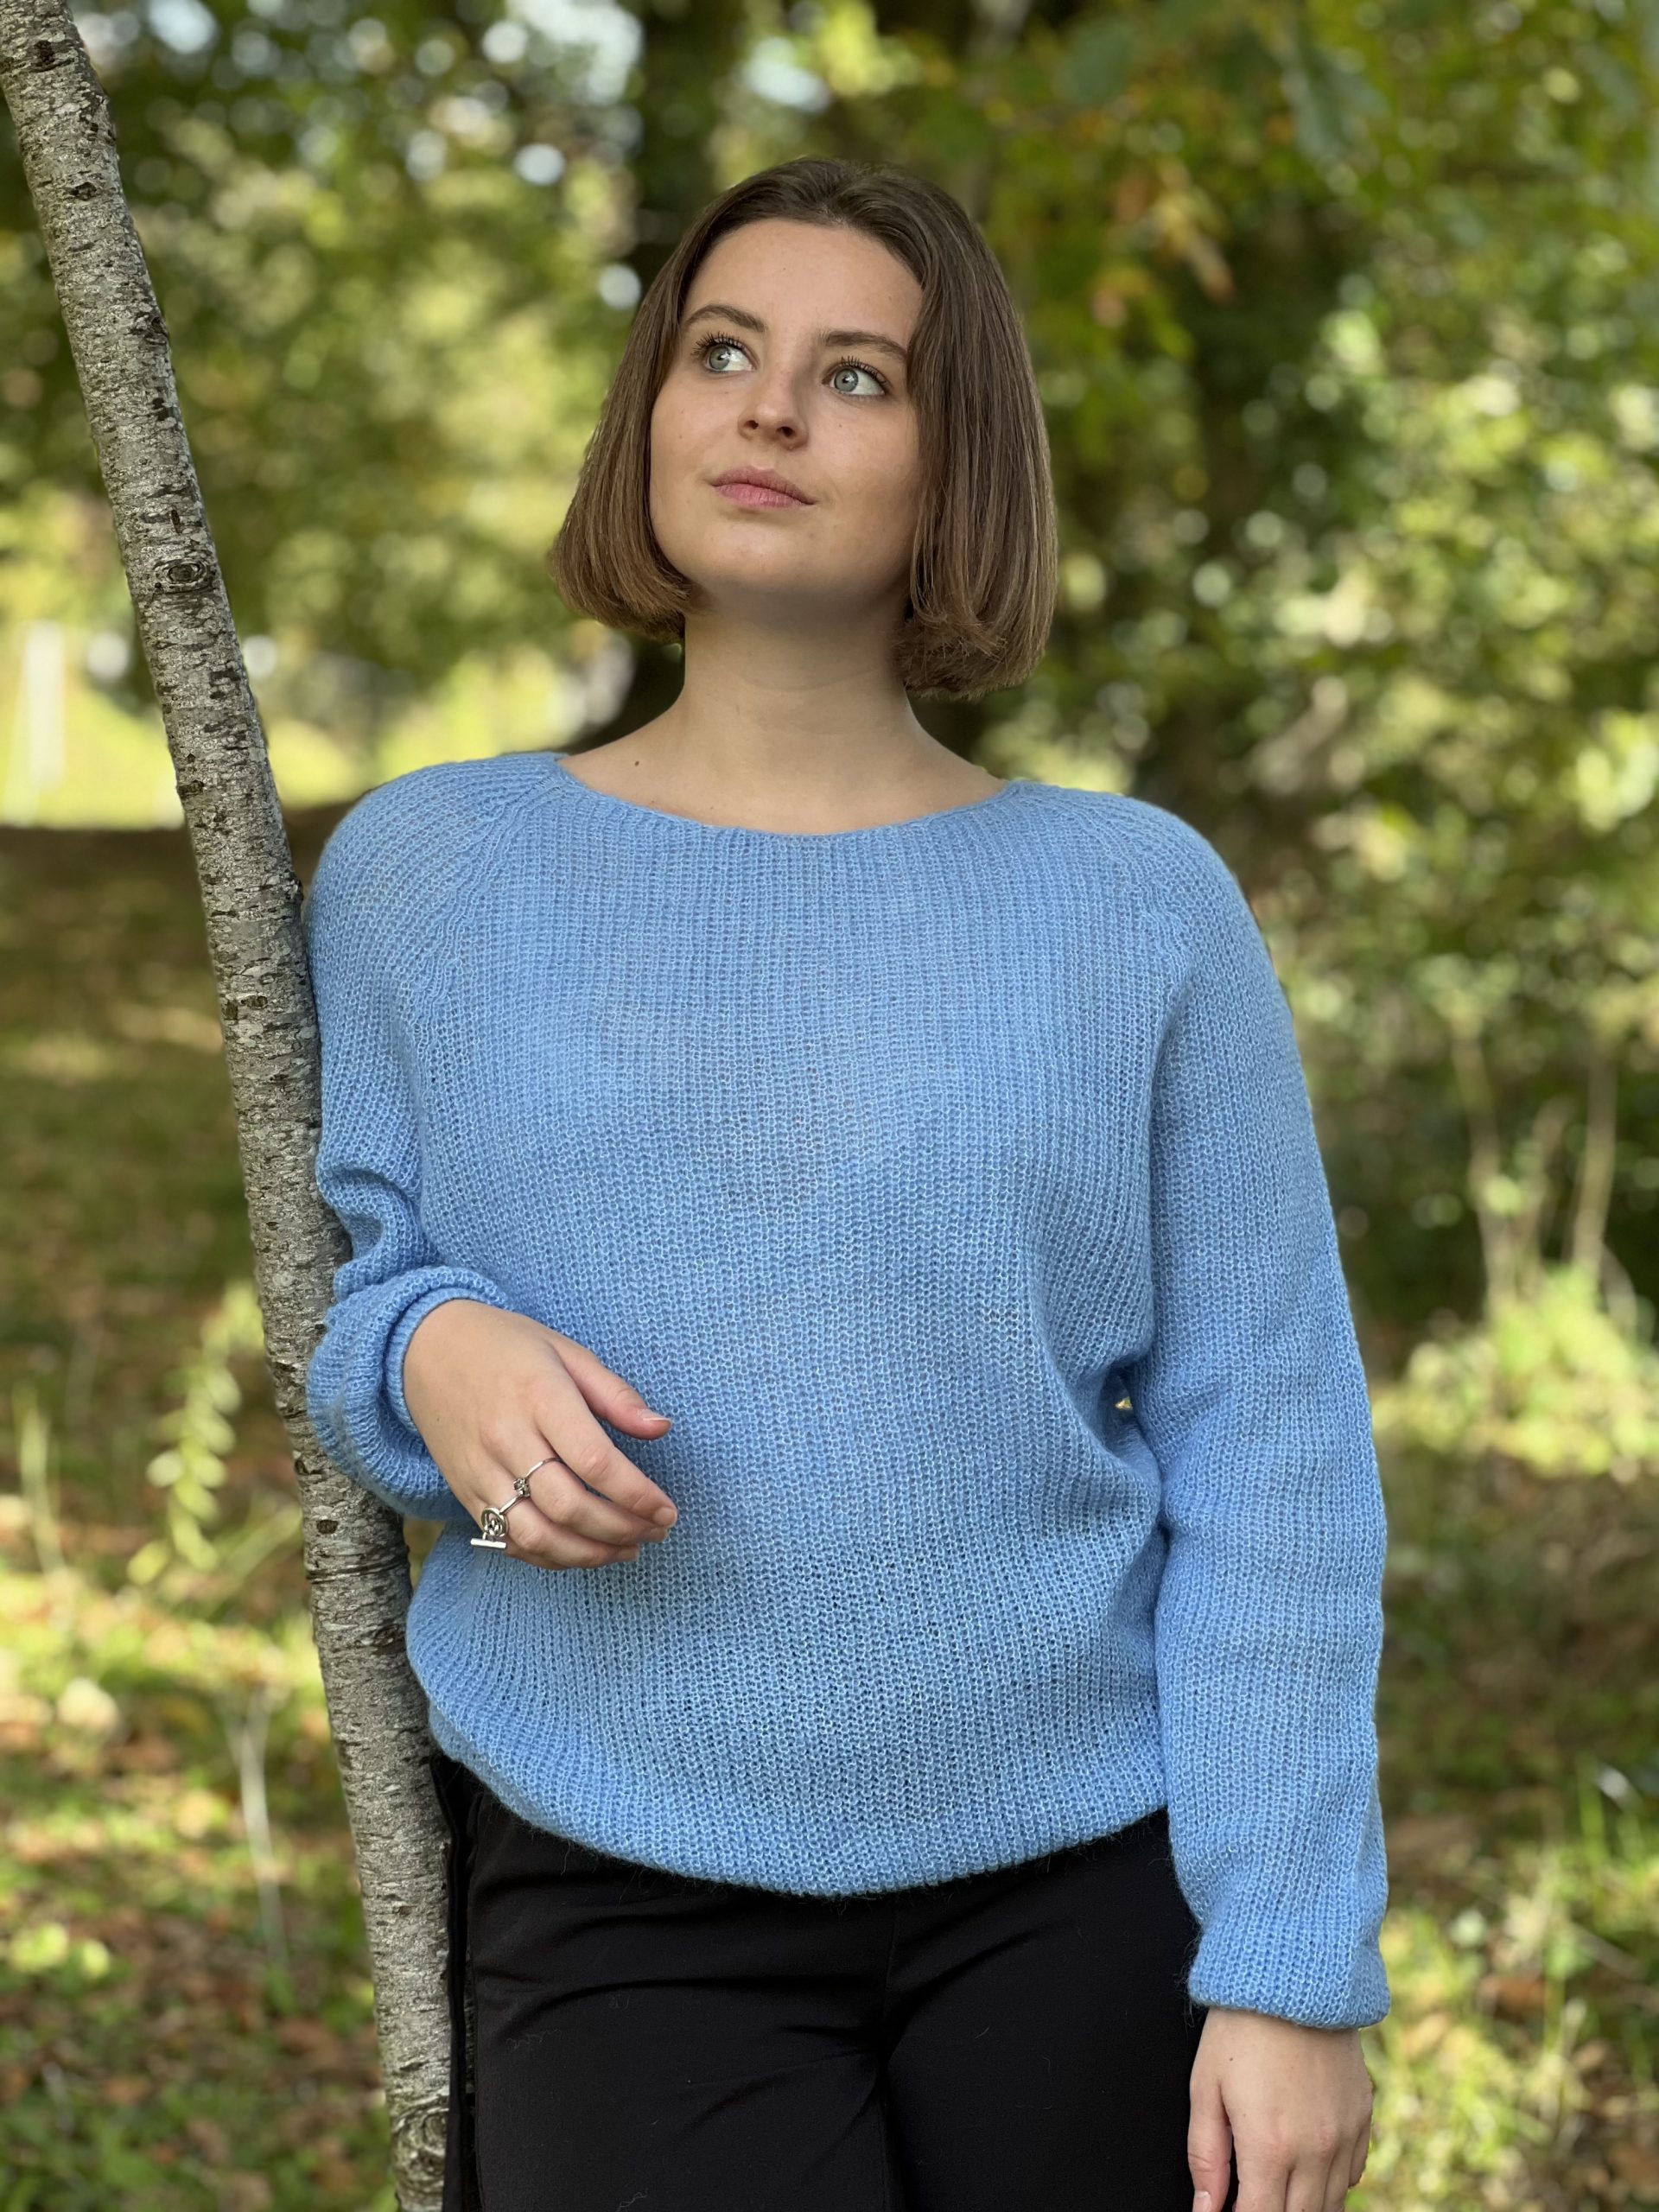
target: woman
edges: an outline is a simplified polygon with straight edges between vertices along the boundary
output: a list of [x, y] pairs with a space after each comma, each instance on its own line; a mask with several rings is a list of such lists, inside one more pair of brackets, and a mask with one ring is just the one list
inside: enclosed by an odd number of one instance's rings
[[[805, 159], [746, 180], [703, 213], [644, 300], [551, 563], [575, 607], [684, 646], [683, 690], [656, 721], [577, 756], [521, 755], [428, 767], [380, 786], [345, 817], [321, 857], [306, 910], [325, 1054], [319, 1185], [353, 1239], [308, 1376], [311, 1415], [333, 1459], [401, 1511], [442, 1522], [408, 1618], [450, 1823], [454, 2074], [448, 2202], [498, 2212], [1334, 2212], [1364, 2164], [1371, 2093], [1357, 2032], [1389, 2007], [1377, 1935], [1386, 1895], [1373, 1720], [1384, 1528], [1365, 1389], [1290, 1014], [1243, 891], [1202, 836], [1149, 801], [985, 774], [928, 736], [908, 693], [974, 697], [1029, 675], [1052, 616], [1056, 551], [1046, 442], [1030, 359], [1001, 272], [964, 212], [936, 187], [892, 168]], [[475, 2007], [475, 2111], [463, 2076], [462, 1985]]]

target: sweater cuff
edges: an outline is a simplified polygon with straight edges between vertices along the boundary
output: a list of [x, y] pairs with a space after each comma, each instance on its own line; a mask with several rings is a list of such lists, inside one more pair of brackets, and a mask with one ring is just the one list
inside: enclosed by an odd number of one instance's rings
[[331, 1308], [307, 1371], [307, 1406], [320, 1441], [333, 1464], [404, 1516], [470, 1523], [474, 1518], [451, 1489], [410, 1414], [404, 1389], [403, 1362], [415, 1326], [435, 1306], [452, 1298], [467, 1298], [503, 1311], [518, 1311], [505, 1294], [486, 1276], [460, 1267], [426, 1267], [354, 1292]]
[[1318, 1927], [1294, 1931], [1277, 1921], [1258, 1928], [1236, 1923], [1205, 1933], [1189, 1975], [1188, 1993], [1195, 2004], [1251, 2011], [1307, 2025], [1330, 2029], [1354, 2029], [1377, 2024], [1389, 2012], [1389, 1990], [1379, 1949], [1364, 1946], [1347, 1959], [1332, 1959]]
[[1390, 2010], [1390, 1991], [1378, 1939], [1389, 1895], [1380, 1807], [1374, 1798], [1359, 1859], [1344, 1886], [1319, 1894], [1316, 1880], [1300, 1891], [1294, 1882], [1240, 1885], [1230, 1897], [1224, 1892], [1207, 1916], [1190, 1964], [1186, 1991], [1194, 2003], [1249, 2011], [1325, 2029], [1355, 2029], [1377, 2024]]

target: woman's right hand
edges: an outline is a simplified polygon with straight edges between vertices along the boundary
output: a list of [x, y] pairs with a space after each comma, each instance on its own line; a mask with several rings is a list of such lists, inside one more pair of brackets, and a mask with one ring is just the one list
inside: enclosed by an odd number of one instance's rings
[[422, 1318], [406, 1347], [402, 1382], [409, 1411], [451, 1491], [477, 1522], [486, 1506], [505, 1504], [518, 1477], [552, 1453], [557, 1460], [536, 1471], [527, 1497], [507, 1516], [508, 1554], [549, 1569], [601, 1566], [638, 1556], [639, 1543], [662, 1540], [678, 1516], [671, 1500], [610, 1440], [596, 1417], [651, 1439], [665, 1433], [671, 1418], [648, 1410], [635, 1390], [577, 1342], [524, 1315], [461, 1297], [444, 1300]]

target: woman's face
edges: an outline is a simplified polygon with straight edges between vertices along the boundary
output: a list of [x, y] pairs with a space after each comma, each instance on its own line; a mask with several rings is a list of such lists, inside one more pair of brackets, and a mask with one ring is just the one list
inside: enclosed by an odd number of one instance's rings
[[[884, 611], [896, 620], [906, 597], [919, 489], [918, 439], [904, 359], [922, 302], [921, 289], [906, 266], [864, 232], [769, 219], [723, 235], [704, 257], [690, 288], [674, 352], [650, 420], [650, 517], [664, 555], [700, 588], [704, 608], [760, 621], [843, 621]], [[751, 505], [715, 487], [715, 477], [739, 468], [766, 469], [786, 479], [811, 504]]]

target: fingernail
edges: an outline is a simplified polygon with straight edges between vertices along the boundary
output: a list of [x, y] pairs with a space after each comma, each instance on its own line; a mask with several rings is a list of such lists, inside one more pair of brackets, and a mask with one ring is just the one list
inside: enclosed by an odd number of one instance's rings
[[1195, 2197], [1193, 2212], [1210, 2212], [1212, 2200], [1210, 2193], [1206, 2191], [1198, 2192]]
[[665, 1528], [672, 1526], [677, 1518], [677, 1510], [671, 1505], [666, 1505], [656, 1511], [652, 1517], [658, 1523]]
[[672, 1417], [660, 1413], [652, 1408], [642, 1405], [638, 1410], [647, 1418], [668, 1420], [671, 1422]]

